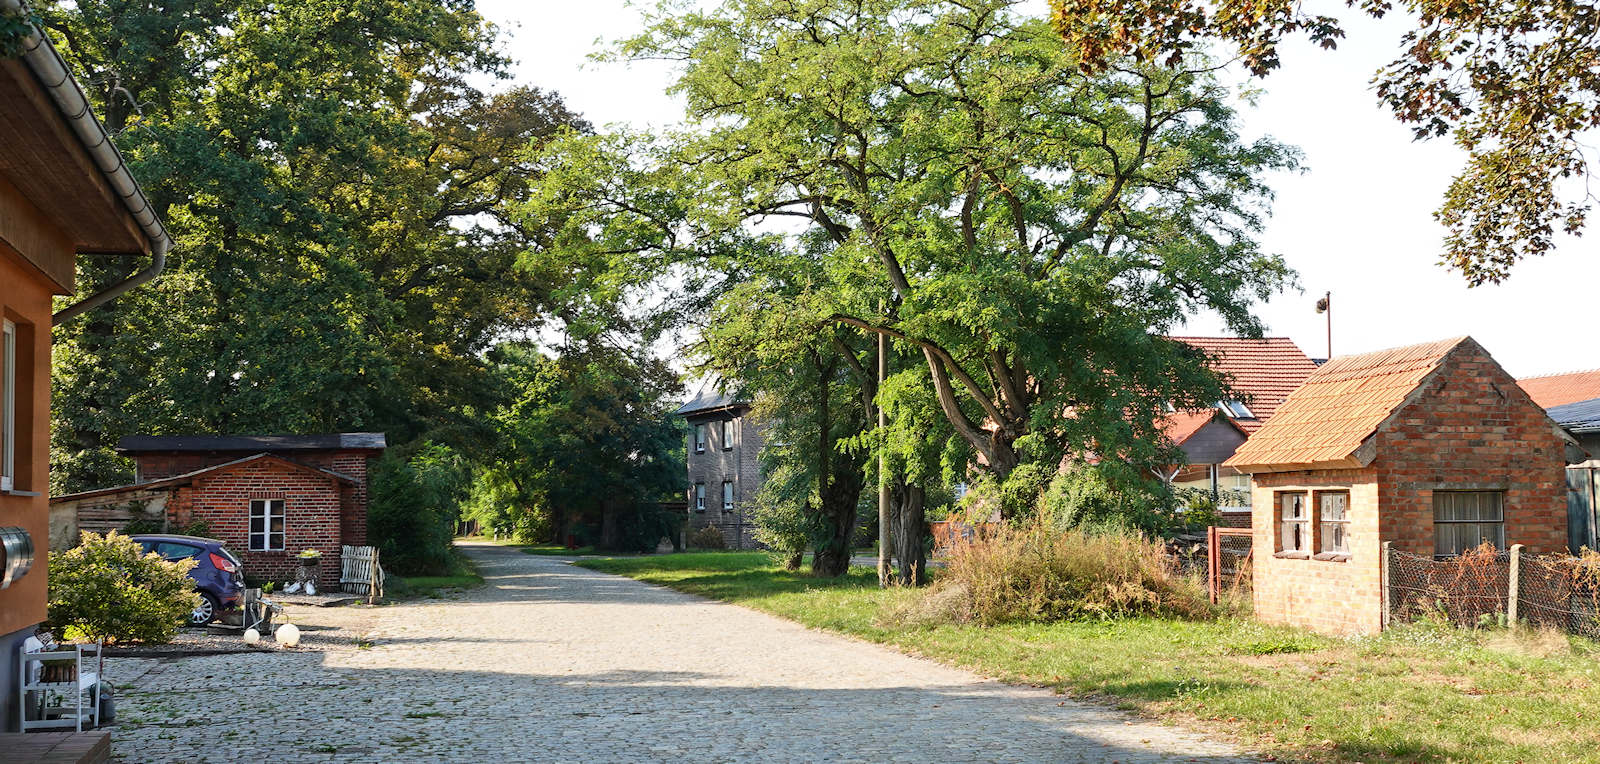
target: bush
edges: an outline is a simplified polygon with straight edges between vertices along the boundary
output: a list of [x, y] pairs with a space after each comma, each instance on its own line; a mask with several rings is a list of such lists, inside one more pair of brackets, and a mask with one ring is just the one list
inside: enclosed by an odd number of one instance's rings
[[757, 542], [771, 551], [777, 561], [787, 569], [796, 569], [803, 555], [811, 546], [814, 537], [821, 534], [815, 515], [805, 511], [805, 507], [761, 495], [756, 503], [751, 518], [754, 528], [753, 534]]
[[720, 530], [713, 526], [707, 525], [693, 532], [688, 538], [688, 546], [692, 548], [707, 549], [726, 549], [726, 542]]
[[465, 490], [465, 471], [456, 455], [443, 447], [425, 445], [409, 462], [388, 453], [374, 464], [371, 475], [368, 527], [370, 542], [379, 549], [381, 563], [386, 571], [402, 575], [444, 575], [456, 564], [452, 547], [459, 503]]
[[990, 537], [954, 547], [946, 568], [925, 600], [910, 606], [913, 621], [937, 620], [989, 624], [1008, 622], [1101, 619], [1147, 615], [1207, 618], [1216, 615], [1202, 580], [1181, 573], [1176, 562], [1162, 545], [1134, 532], [1113, 528], [1056, 530], [1041, 522], [1022, 529], [1002, 528]]
[[63, 634], [70, 630], [96, 641], [160, 643], [168, 642], [200, 601], [187, 572], [196, 563], [189, 559], [170, 563], [154, 553], [145, 554], [137, 542], [114, 531], [103, 536], [85, 531], [78, 546], [49, 558], [48, 620]]
[[664, 510], [654, 503], [643, 503], [616, 508], [617, 539], [615, 551], [647, 553], [656, 551], [662, 538], [676, 539], [682, 520], [682, 515]]

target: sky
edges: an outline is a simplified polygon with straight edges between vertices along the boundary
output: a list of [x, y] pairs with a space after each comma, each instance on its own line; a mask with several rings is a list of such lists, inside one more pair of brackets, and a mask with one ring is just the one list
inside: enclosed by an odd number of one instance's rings
[[[1444, 230], [1431, 216], [1464, 156], [1447, 138], [1420, 143], [1379, 104], [1369, 85], [1373, 72], [1393, 57], [1405, 20], [1369, 21], [1344, 12], [1348, 40], [1331, 53], [1297, 41], [1282, 48], [1282, 70], [1249, 84], [1260, 90], [1254, 105], [1240, 105], [1241, 130], [1248, 137], [1270, 136], [1303, 151], [1304, 171], [1270, 176], [1277, 200], [1260, 242], [1298, 272], [1302, 291], [1288, 290], [1257, 307], [1270, 336], [1289, 336], [1311, 357], [1327, 356], [1327, 318], [1314, 312], [1316, 299], [1332, 291], [1332, 349], [1336, 356], [1464, 335], [1473, 336], [1515, 377], [1600, 368], [1600, 350], [1575, 341], [1589, 316], [1581, 285], [1600, 283], [1600, 262], [1589, 239], [1564, 239], [1553, 254], [1520, 263], [1505, 284], [1468, 288], [1461, 275], [1437, 264]], [[624, 0], [478, 0], [479, 12], [501, 27], [517, 81], [560, 92], [572, 108], [597, 125], [668, 126], [680, 120], [681, 102], [665, 93], [674, 75], [667, 63], [602, 64], [588, 60], [589, 53], [640, 28], [640, 13]], [[1224, 334], [1224, 326], [1209, 316], [1189, 320], [1185, 334]]]

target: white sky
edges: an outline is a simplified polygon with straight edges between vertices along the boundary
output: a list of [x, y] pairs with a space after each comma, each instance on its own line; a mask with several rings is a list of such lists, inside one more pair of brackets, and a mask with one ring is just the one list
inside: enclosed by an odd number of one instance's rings
[[[1335, 354], [1367, 351], [1467, 334], [1476, 338], [1516, 377], [1600, 367], [1600, 351], [1579, 342], [1589, 306], [1577, 296], [1600, 281], [1600, 262], [1586, 239], [1566, 239], [1554, 255], [1519, 264], [1506, 284], [1468, 289], [1459, 275], [1436, 264], [1443, 230], [1431, 217], [1463, 155], [1445, 139], [1420, 144], [1379, 105], [1368, 84], [1377, 67], [1391, 59], [1404, 24], [1399, 18], [1379, 23], [1357, 18], [1340, 3], [1335, 13], [1345, 20], [1348, 40], [1332, 53], [1298, 42], [1283, 48], [1283, 69], [1258, 84], [1264, 91], [1255, 107], [1242, 107], [1243, 130], [1250, 136], [1269, 135], [1303, 150], [1307, 172], [1271, 178], [1278, 197], [1262, 241], [1268, 250], [1282, 254], [1299, 274], [1304, 293], [1287, 291], [1259, 308], [1271, 335], [1288, 335], [1311, 357], [1326, 355], [1325, 320], [1312, 307], [1323, 291], [1333, 291]], [[678, 121], [682, 105], [664, 93], [673, 76], [666, 64], [601, 65], [587, 60], [600, 39], [615, 40], [639, 28], [639, 14], [623, 0], [478, 0], [479, 11], [503, 28], [519, 82], [558, 91], [571, 107], [596, 124], [669, 125]], [[1203, 317], [1189, 323], [1189, 334], [1220, 334], [1221, 325]]]

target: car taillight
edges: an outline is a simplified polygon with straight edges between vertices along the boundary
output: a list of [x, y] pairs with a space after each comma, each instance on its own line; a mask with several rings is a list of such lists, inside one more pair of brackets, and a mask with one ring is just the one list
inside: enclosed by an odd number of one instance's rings
[[233, 562], [222, 556], [214, 552], [209, 554], [210, 560], [215, 567], [223, 571], [230, 573], [237, 573], [237, 568]]

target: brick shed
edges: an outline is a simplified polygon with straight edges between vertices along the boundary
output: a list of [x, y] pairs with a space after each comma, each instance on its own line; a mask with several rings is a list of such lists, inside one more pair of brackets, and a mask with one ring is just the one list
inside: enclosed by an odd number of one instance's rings
[[181, 533], [199, 522], [205, 525], [204, 535], [224, 541], [243, 561], [249, 577], [278, 581], [293, 580], [299, 552], [311, 548], [322, 552], [321, 586], [338, 584], [340, 545], [366, 545], [368, 460], [380, 455], [386, 444], [382, 433], [348, 433], [304, 436], [211, 436], [133, 437], [122, 439], [117, 450], [135, 459], [136, 483], [51, 498], [51, 542], [53, 549], [75, 544], [79, 531], [125, 530], [132, 521]]
[[1503, 549], [1520, 542], [1530, 554], [1564, 552], [1567, 548], [1565, 463], [1575, 444], [1474, 340], [1460, 338], [1335, 359], [1320, 367], [1225, 464], [1253, 475], [1254, 606], [1257, 618], [1333, 633], [1372, 633], [1382, 629], [1382, 543], [1416, 555], [1449, 556], [1487, 541]]

